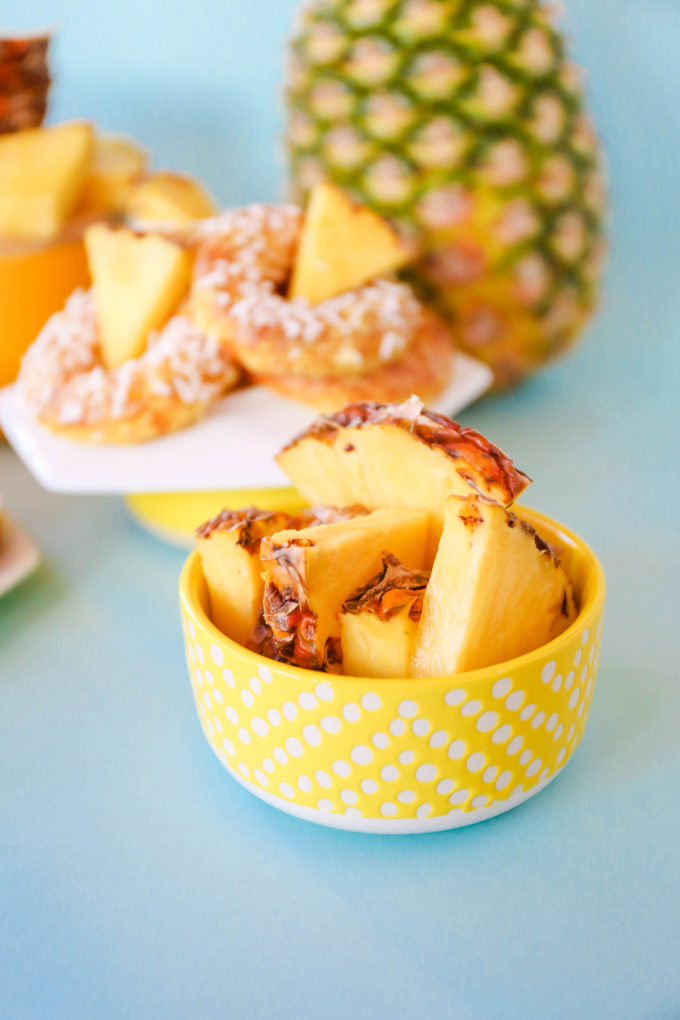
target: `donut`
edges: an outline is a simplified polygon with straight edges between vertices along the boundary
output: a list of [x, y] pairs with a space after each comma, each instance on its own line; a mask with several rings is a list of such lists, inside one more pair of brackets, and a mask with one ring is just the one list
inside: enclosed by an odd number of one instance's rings
[[190, 300], [191, 316], [200, 329], [219, 340], [251, 374], [264, 377], [290, 374], [299, 377], [321, 378], [351, 376], [380, 369], [401, 359], [422, 322], [423, 308], [408, 285], [389, 279], [378, 279], [313, 306], [305, 298], [287, 299], [282, 292], [291, 274], [302, 225], [302, 211], [293, 205], [255, 204], [203, 222], [198, 226], [199, 239]]
[[403, 358], [366, 373], [343, 376], [309, 377], [290, 375], [273, 375], [255, 376], [255, 381], [286, 397], [309, 405], [321, 411], [330, 411], [349, 403], [368, 400], [389, 403], [401, 403], [415, 392], [427, 404], [439, 396], [450, 382], [453, 371], [454, 351], [449, 333], [435, 316], [426, 313], [421, 326]]
[[109, 371], [101, 363], [95, 300], [92, 291], [75, 290], [61, 311], [51, 317], [24, 356], [17, 383], [20, 398], [40, 423], [52, 431], [80, 441], [95, 443], [137, 443], [161, 436], [185, 427], [201, 417], [208, 405], [239, 381], [239, 371], [226, 351], [212, 338], [201, 332], [186, 315], [177, 314], [158, 332], [150, 335], [146, 352]]

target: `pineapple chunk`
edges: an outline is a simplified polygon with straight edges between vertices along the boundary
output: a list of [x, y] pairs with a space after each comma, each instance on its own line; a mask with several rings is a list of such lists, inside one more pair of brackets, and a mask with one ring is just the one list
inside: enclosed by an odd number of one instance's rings
[[389, 554], [383, 558], [383, 568], [378, 575], [344, 602], [340, 619], [343, 673], [354, 676], [396, 678], [408, 676], [421, 613], [424, 593], [429, 576], [427, 572], [407, 570], [393, 555]]
[[268, 628], [261, 619], [264, 584], [259, 554], [261, 539], [286, 529], [297, 530], [331, 522], [346, 520], [367, 512], [364, 507], [356, 506], [345, 508], [317, 507], [301, 511], [293, 516], [284, 512], [263, 510], [253, 506], [243, 509], [233, 510], [226, 508], [196, 530], [196, 547], [200, 555], [203, 572], [209, 592], [212, 622], [227, 636], [264, 654], [273, 643]]
[[243, 645], [247, 643], [257, 625], [262, 606], [264, 583], [262, 579], [259, 552], [261, 539], [291, 526], [291, 518], [287, 513], [265, 511], [251, 507], [241, 510], [224, 510], [197, 530], [196, 542], [210, 598], [210, 614], [212, 621], [224, 634]]
[[431, 548], [434, 553], [443, 522], [445, 499], [451, 492], [464, 496], [475, 490], [504, 505], [511, 504], [530, 482], [502, 451], [478, 433], [424, 408], [416, 397], [400, 405], [367, 403], [350, 404], [335, 414], [321, 416], [278, 455], [277, 462], [307, 501], [342, 505], [357, 501], [368, 507], [387, 506], [409, 506], [430, 509], [432, 516]]
[[410, 568], [422, 569], [426, 561], [426, 542], [429, 520], [428, 511], [403, 508], [383, 508], [346, 521], [321, 525], [296, 532], [286, 530], [262, 541], [260, 552], [265, 577], [264, 616], [278, 646], [291, 662], [311, 668], [336, 668], [341, 660], [339, 615], [344, 601], [361, 585], [367, 583], [379, 570], [386, 552], [391, 552]]
[[113, 230], [101, 223], [88, 228], [85, 234], [85, 245], [98, 308], [100, 340], [103, 362], [110, 369], [142, 354], [149, 332], [164, 325], [188, 289], [192, 265], [191, 253], [177, 244], [159, 236], [137, 236], [128, 229]]
[[0, 236], [47, 241], [57, 236], [76, 205], [82, 191], [91, 164], [93, 147], [93, 133], [90, 124], [79, 122], [69, 122], [54, 127], [29, 129], [0, 137]]
[[452, 495], [447, 502], [444, 529], [425, 596], [411, 668], [412, 676], [440, 676], [490, 666], [527, 653], [558, 636], [574, 619], [576, 614], [571, 582], [551, 549], [528, 523], [503, 507], [471, 494], [465, 499]]
[[211, 197], [199, 182], [187, 175], [167, 172], [157, 172], [150, 175], [130, 188], [125, 201], [125, 213], [130, 220], [172, 223], [185, 223], [211, 216], [216, 213], [217, 207]]
[[147, 152], [132, 140], [124, 136], [113, 134], [103, 134], [95, 137], [92, 165], [86, 181], [79, 209], [83, 213], [107, 212], [120, 210], [123, 206], [125, 196], [131, 184], [143, 173], [148, 161]]
[[357, 204], [344, 192], [333, 185], [322, 183], [315, 188], [309, 199], [289, 293], [290, 298], [303, 297], [315, 304], [362, 285], [375, 278], [403, 266], [409, 260], [410, 252], [400, 237], [384, 219], [368, 208]]

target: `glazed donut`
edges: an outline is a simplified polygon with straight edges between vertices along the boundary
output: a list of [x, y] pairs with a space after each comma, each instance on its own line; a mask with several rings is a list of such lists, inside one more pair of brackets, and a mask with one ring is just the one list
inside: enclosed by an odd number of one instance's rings
[[281, 292], [291, 273], [302, 225], [302, 211], [295, 206], [255, 204], [203, 222], [198, 229], [203, 238], [198, 246], [190, 303], [192, 317], [200, 329], [219, 340], [250, 373], [261, 376], [292, 374], [307, 377], [351, 376], [381, 368], [402, 358], [421, 323], [423, 309], [408, 285], [382, 278], [312, 306], [303, 298], [288, 300]]
[[150, 335], [147, 350], [139, 357], [108, 371], [101, 363], [94, 293], [76, 290], [68, 300], [63, 310], [50, 318], [23, 358], [17, 384], [20, 398], [41, 423], [54, 432], [82, 441], [97, 443], [131, 443], [145, 441], [185, 427], [199, 418], [209, 404], [238, 381], [239, 372], [229, 356], [215, 340], [200, 332], [185, 315], [174, 315], [160, 332]]
[[435, 316], [425, 312], [422, 325], [403, 358], [370, 372], [349, 376], [310, 377], [287, 375], [256, 376], [254, 380], [284, 396], [307, 404], [321, 411], [329, 411], [349, 403], [368, 400], [389, 403], [401, 403], [415, 392], [426, 403], [431, 402], [443, 392], [452, 378], [454, 351], [449, 333]]

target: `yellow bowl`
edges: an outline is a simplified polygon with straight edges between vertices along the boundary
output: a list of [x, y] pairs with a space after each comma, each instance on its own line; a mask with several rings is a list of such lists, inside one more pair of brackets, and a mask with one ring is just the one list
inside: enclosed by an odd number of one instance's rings
[[79, 239], [70, 239], [49, 244], [17, 245], [15, 250], [0, 250], [0, 375], [0, 387], [10, 383], [16, 378], [22, 355], [50, 316], [61, 308], [72, 291], [79, 286], [88, 286], [89, 279], [83, 242]]
[[188, 665], [199, 718], [209, 744], [230, 773], [252, 793], [283, 811], [329, 826], [378, 833], [409, 833], [448, 829], [477, 822], [511, 809], [542, 789], [562, 770], [580, 741], [588, 718], [598, 664], [605, 594], [605, 576], [594, 554], [581, 539], [544, 515], [522, 508], [520, 513], [561, 550], [563, 562], [573, 581], [580, 609], [577, 619], [559, 638], [526, 655], [498, 665], [453, 676], [424, 679], [370, 679], [322, 674], [271, 661], [226, 638], [209, 620], [207, 591], [198, 554], [191, 553], [181, 575], [180, 595]]

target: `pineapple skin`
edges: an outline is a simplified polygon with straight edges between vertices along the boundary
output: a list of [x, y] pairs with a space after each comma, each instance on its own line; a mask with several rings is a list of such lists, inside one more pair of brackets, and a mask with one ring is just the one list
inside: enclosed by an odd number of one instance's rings
[[493, 367], [497, 388], [512, 384], [571, 346], [596, 304], [604, 254], [605, 191], [600, 146], [585, 107], [579, 71], [568, 59], [563, 38], [539, 0], [316, 0], [303, 6], [291, 45], [287, 84], [288, 124], [286, 137], [292, 197], [302, 201], [317, 182], [328, 179], [383, 215], [418, 243], [422, 255], [407, 274], [421, 296], [449, 321], [456, 344]]

